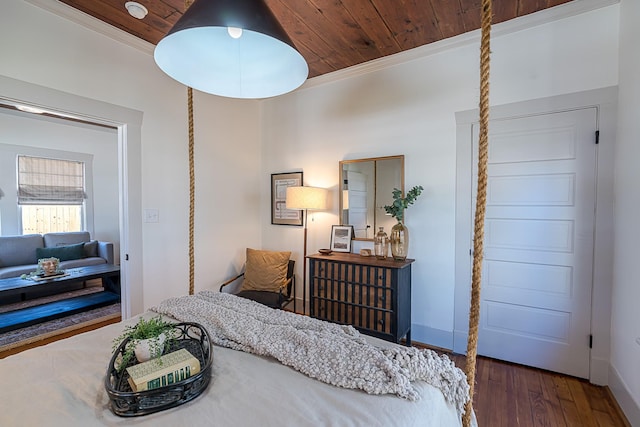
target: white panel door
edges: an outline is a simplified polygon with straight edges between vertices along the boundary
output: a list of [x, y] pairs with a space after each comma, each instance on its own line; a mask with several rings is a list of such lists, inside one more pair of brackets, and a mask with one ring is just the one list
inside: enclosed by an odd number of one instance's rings
[[[594, 108], [525, 117], [491, 121], [490, 138], [480, 325], [478, 354], [585, 378], [589, 377], [592, 274], [594, 239], [596, 172], [596, 151], [595, 136], [598, 112]], [[474, 126], [474, 168], [477, 168], [477, 126]], [[473, 182], [473, 195], [477, 191]]]

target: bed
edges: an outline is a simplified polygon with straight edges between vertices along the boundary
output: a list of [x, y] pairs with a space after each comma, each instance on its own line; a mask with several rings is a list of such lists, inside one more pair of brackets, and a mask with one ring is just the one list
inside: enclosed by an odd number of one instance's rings
[[[412, 381], [411, 386], [416, 395], [415, 400], [393, 394], [368, 394], [361, 390], [336, 387], [303, 374], [273, 358], [215, 345], [211, 384], [201, 395], [184, 405], [143, 417], [123, 418], [112, 414], [109, 398], [104, 387], [106, 368], [111, 357], [112, 339], [119, 335], [124, 326], [137, 322], [137, 316], [125, 321], [20, 353], [0, 361], [0, 372], [4, 385], [0, 393], [3, 409], [0, 413], [0, 425], [38, 425], [92, 426], [143, 425], [164, 426], [187, 425], [246, 426], [373, 426], [461, 426], [460, 406], [447, 400], [440, 389], [421, 380]], [[141, 315], [147, 318], [162, 313], [175, 312], [175, 298]], [[373, 338], [361, 336], [367, 343], [392, 351], [404, 349], [400, 346]], [[194, 321], [199, 315], [190, 309], [172, 316], [177, 321]], [[303, 316], [287, 313], [288, 321], [317, 321]], [[198, 318], [211, 334], [211, 320]], [[214, 344], [218, 332], [212, 334]], [[238, 319], [230, 319], [231, 324], [237, 323]], [[225, 296], [237, 300], [244, 300], [238, 297]], [[201, 294], [183, 298], [197, 298]]]

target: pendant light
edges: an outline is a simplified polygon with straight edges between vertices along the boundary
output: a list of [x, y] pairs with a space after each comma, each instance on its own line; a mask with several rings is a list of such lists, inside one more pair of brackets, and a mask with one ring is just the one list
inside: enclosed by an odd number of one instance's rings
[[154, 58], [158, 66], [172, 78], [199, 91], [231, 98], [267, 98], [290, 92], [303, 84], [308, 75], [308, 65], [271, 11], [262, 0], [196, 0], [187, 10], [165, 37], [156, 46]]

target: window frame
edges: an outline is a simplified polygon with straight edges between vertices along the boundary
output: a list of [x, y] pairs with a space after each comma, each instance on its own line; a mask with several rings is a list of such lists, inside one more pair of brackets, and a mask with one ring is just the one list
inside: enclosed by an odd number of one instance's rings
[[[80, 230], [62, 230], [63, 231], [82, 231], [88, 229], [88, 221], [89, 217], [88, 212], [89, 184], [93, 178], [88, 176], [88, 171], [92, 173], [91, 163], [88, 163], [87, 160], [91, 161], [93, 156], [80, 153], [58, 153], [54, 154], [55, 150], [42, 150], [42, 152], [25, 154], [26, 153], [17, 153], [15, 160], [16, 184], [16, 200], [18, 211], [18, 226], [21, 234], [31, 234], [31, 232], [25, 233], [24, 215], [24, 206], [66, 206], [71, 205], [80, 207]], [[81, 163], [82, 167], [83, 181], [83, 190], [84, 195], [82, 203], [64, 203], [56, 204], [49, 201], [45, 203], [20, 203], [20, 168], [19, 166], [21, 157], [26, 157], [65, 162]], [[51, 152], [52, 155], [48, 155], [42, 154], [47, 151]], [[51, 232], [59, 232], [60, 230], [51, 230]], [[85, 158], [77, 158], [79, 157], [87, 157]]]

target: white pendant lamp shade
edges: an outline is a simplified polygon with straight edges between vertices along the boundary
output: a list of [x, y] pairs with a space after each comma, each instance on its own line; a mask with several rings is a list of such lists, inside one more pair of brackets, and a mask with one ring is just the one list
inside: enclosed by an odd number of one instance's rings
[[196, 0], [166, 36], [157, 44], [154, 55], [157, 65], [172, 78], [199, 91], [232, 98], [267, 98], [290, 92], [303, 84], [308, 75], [308, 65], [271, 12], [262, 0]]

